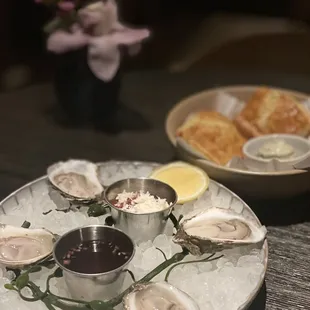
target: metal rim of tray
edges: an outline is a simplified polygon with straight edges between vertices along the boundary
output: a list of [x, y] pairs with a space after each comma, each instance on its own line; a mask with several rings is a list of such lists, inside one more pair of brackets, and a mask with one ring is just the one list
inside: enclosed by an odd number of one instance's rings
[[[264, 262], [264, 268], [263, 275], [260, 280], [258, 284], [257, 289], [252, 292], [248, 297], [247, 301], [244, 302], [237, 310], [244, 310], [248, 309], [253, 302], [256, 297], [259, 293], [264, 283], [267, 269], [268, 261], [268, 257], [269, 251], [267, 239], [264, 241], [263, 248], [265, 253]], [[16, 196], [19, 192], [29, 187], [32, 192], [31, 187], [35, 184], [43, 181], [47, 181], [47, 175], [43, 176], [38, 178], [32, 181], [27, 183], [10, 194], [1, 201], [0, 202], [0, 207], [4, 213], [3, 205], [10, 199], [14, 197], [18, 203]], [[151, 166], [155, 168], [161, 166], [162, 164], [154, 162], [132, 161], [107, 161], [105, 162], [101, 162], [95, 163], [100, 167], [108, 164], [109, 163], [120, 164], [124, 165], [125, 164], [132, 164], [137, 166], [142, 165], [147, 165]], [[261, 225], [259, 220], [254, 212], [248, 205], [248, 204], [244, 201], [236, 194], [220, 183], [210, 179], [210, 184], [212, 183], [225, 190], [232, 196], [236, 198], [242, 202], [245, 207], [251, 211], [252, 215], [257, 222]]]

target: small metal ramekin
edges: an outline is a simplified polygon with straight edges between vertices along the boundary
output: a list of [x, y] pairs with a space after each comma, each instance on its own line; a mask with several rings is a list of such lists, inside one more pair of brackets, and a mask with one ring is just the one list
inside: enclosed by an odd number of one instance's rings
[[[137, 244], [153, 239], [164, 231], [167, 221], [172, 210], [178, 199], [177, 194], [173, 188], [167, 184], [160, 181], [148, 178], [129, 178], [114, 183], [107, 188], [104, 193], [105, 199], [111, 208], [111, 214], [114, 221], [115, 227], [120, 229], [130, 236]], [[116, 207], [112, 204], [117, 195], [123, 192], [124, 190], [128, 192], [140, 192], [138, 191], [148, 192], [153, 195], [162, 199], [166, 199], [170, 206], [166, 209], [154, 212], [138, 214], [129, 212]]]
[[[68, 288], [69, 292], [74, 299], [90, 301], [95, 300], [101, 300], [113, 298], [119, 293], [122, 288], [124, 282], [125, 276], [124, 270], [133, 258], [135, 251], [135, 247], [132, 239], [123, 232], [115, 228], [102, 225], [91, 225], [71, 230], [58, 239], [54, 246], [53, 255], [57, 264], [63, 271], [63, 275]], [[84, 241], [96, 241], [112, 242], [122, 250], [131, 253], [124, 264], [113, 270], [96, 274], [89, 274], [76, 272], [71, 270], [62, 263], [62, 260], [67, 251]], [[93, 264], [90, 260], [87, 264]]]

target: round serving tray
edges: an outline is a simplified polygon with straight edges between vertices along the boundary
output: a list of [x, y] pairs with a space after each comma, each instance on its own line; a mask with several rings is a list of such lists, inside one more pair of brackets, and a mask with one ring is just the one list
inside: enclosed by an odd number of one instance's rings
[[[275, 172], [254, 172], [224, 167], [206, 160], [199, 159], [183, 147], [177, 144], [175, 133], [185, 120], [189, 114], [204, 110], [217, 110], [215, 102], [216, 97], [219, 93], [223, 92], [246, 102], [260, 86], [231, 86], [212, 89], [198, 93], [184, 99], [173, 107], [168, 114], [165, 125], [166, 129], [166, 133], [171, 143], [175, 146], [178, 156], [182, 159], [200, 167], [206, 171], [211, 178], [220, 182], [242, 196], [259, 199], [274, 198], [287, 198], [310, 192], [310, 172], [306, 171], [298, 170]], [[273, 88], [277, 90], [295, 97], [300, 101], [304, 101], [309, 98], [306, 94], [277, 88]]]
[[[105, 176], [103, 174], [107, 167], [109, 168], [113, 167], [113, 169], [109, 169], [111, 173], [107, 176], [111, 179], [109, 183], [112, 183], [112, 177], [114, 182], [122, 178], [122, 171], [125, 167], [132, 175], [126, 175], [126, 177], [137, 177], [148, 176], [146, 172], [151, 171], [161, 165], [157, 163], [143, 162], [131, 162], [109, 161], [107, 162], [98, 163], [99, 168], [99, 172], [103, 185], [108, 186], [103, 181]], [[239, 197], [227, 188], [215, 181], [211, 180], [210, 183], [209, 190], [215, 198], [221, 198], [225, 197], [225, 208], [231, 208], [237, 212], [242, 213], [245, 218], [250, 218], [261, 225], [259, 220], [249, 206]], [[0, 219], [2, 214], [6, 214], [9, 209], [18, 206], [19, 202], [32, 196], [33, 192], [39, 191], [48, 186], [47, 176], [43, 176], [25, 185], [12, 193], [0, 202]], [[264, 253], [264, 268], [262, 277], [257, 282], [256, 288], [251, 293], [245, 302], [237, 309], [240, 310], [248, 309], [263, 285], [266, 272], [268, 260], [268, 244], [266, 239], [262, 246]]]

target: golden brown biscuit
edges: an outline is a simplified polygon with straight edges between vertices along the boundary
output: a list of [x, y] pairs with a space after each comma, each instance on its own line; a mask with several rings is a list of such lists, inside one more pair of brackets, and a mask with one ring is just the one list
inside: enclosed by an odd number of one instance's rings
[[192, 115], [185, 122], [177, 131], [177, 136], [180, 137], [196, 150], [200, 152], [210, 160], [221, 165], [225, 165], [234, 156], [242, 156], [242, 147], [245, 142], [245, 140], [239, 132], [231, 120], [217, 112], [213, 111], [203, 111]]
[[310, 113], [306, 108], [293, 97], [275, 90], [263, 88], [256, 92], [238, 116], [235, 121], [236, 124], [241, 133], [248, 137], [255, 137], [260, 135], [276, 133], [296, 134], [302, 136], [308, 136], [310, 133]]

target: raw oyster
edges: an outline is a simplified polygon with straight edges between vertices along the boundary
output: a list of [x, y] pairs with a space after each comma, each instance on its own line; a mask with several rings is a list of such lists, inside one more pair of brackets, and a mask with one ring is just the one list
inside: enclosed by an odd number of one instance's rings
[[190, 214], [183, 219], [179, 229], [174, 237], [174, 242], [188, 249], [193, 255], [198, 256], [207, 253], [219, 251], [225, 248], [229, 248], [237, 246], [260, 243], [265, 239], [267, 231], [265, 227], [260, 225], [256, 221], [248, 219], [239, 214], [234, 213], [232, 210], [227, 210], [216, 208], [209, 208], [209, 209]]
[[151, 310], [155, 309], [166, 310], [172, 309], [179, 310], [199, 310], [199, 307], [193, 299], [187, 294], [166, 282], [149, 282], [151, 283], [137, 285], [134, 290], [125, 297], [123, 301], [124, 307], [127, 310]]
[[38, 262], [51, 254], [52, 252], [55, 240], [55, 236], [50, 232], [44, 229], [26, 229], [3, 224], [0, 224], [0, 265], [4, 265], [6, 267], [15, 268], [19, 268]]
[[98, 176], [98, 168], [96, 164], [87, 161], [81, 160], [69, 160], [65, 162], [60, 162], [55, 164], [51, 166], [47, 169], [47, 173], [49, 180], [55, 188], [61, 191], [64, 195], [73, 200], [82, 200], [90, 201], [99, 198], [103, 191], [103, 187], [100, 182]]

